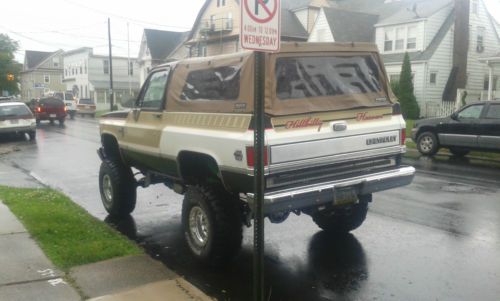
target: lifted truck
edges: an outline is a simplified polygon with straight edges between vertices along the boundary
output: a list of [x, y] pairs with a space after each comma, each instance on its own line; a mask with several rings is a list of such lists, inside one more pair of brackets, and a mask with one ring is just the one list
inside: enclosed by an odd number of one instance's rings
[[[183, 195], [182, 223], [186, 241], [193, 254], [202, 261], [217, 265], [227, 262], [237, 254], [241, 245], [243, 225], [250, 226], [253, 204], [253, 168], [254, 164], [253, 133], [253, 80], [254, 52], [241, 52], [223, 56], [187, 59], [158, 66], [151, 72], [131, 110], [107, 113], [100, 121], [101, 147], [98, 152], [102, 161], [99, 176], [99, 186], [104, 207], [112, 215], [127, 215], [133, 211], [136, 203], [136, 188], [162, 183]], [[389, 87], [387, 77], [375, 45], [362, 43], [295, 43], [283, 45], [280, 53], [265, 55], [265, 107], [266, 119], [265, 142], [265, 187], [264, 208], [265, 216], [275, 223], [283, 222], [291, 213], [310, 215], [318, 226], [332, 235], [348, 232], [360, 226], [365, 219], [373, 193], [410, 184], [414, 176], [415, 168], [401, 165], [401, 158], [405, 150], [405, 122], [400, 113], [399, 106]], [[136, 180], [134, 170], [143, 176]]]

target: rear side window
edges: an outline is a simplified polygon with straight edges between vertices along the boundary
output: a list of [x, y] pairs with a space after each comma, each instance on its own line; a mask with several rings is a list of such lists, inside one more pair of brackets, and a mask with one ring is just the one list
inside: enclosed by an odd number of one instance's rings
[[295, 99], [315, 97], [331, 96], [355, 94], [374, 93], [382, 91], [383, 85], [380, 81], [381, 76], [379, 67], [373, 56], [369, 55], [359, 55], [355, 56], [329, 56], [307, 57], [286, 57], [278, 58], [276, 63], [275, 70], [277, 85], [276, 92], [278, 99]]
[[64, 104], [62, 100], [55, 98], [49, 98], [47, 99], [41, 99], [39, 102], [40, 105], [42, 106], [49, 107], [53, 107], [64, 106]]
[[80, 99], [79, 102], [79, 104], [94, 104], [93, 100], [89, 99]]
[[493, 119], [500, 119], [500, 105], [498, 104], [491, 104], [489, 108], [488, 113], [487, 112], [486, 118]]
[[240, 66], [224, 66], [220, 67], [201, 70], [194, 70], [189, 73], [181, 95], [181, 100], [190, 101], [198, 100], [199, 101], [208, 101], [215, 100], [232, 101], [237, 100], [239, 95], [240, 83]]

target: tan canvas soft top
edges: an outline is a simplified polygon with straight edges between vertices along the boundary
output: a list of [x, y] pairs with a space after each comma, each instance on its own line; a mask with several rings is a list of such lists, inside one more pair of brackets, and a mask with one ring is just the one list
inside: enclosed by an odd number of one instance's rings
[[[335, 111], [363, 107], [368, 107], [390, 105], [396, 101], [388, 85], [387, 76], [378, 52], [376, 45], [368, 43], [283, 43], [280, 53], [272, 54], [266, 54], [265, 89], [265, 110], [268, 115], [279, 116], [316, 112]], [[178, 62], [171, 80], [167, 97], [167, 110], [177, 112], [243, 113], [253, 113], [254, 52], [246, 51], [238, 53], [211, 57], [186, 59]], [[280, 99], [276, 94], [277, 84], [275, 70], [277, 58], [296, 57], [341, 56], [355, 56], [357, 55], [370, 56], [377, 66], [381, 91], [366, 93], [292, 99]], [[237, 98], [233, 100], [203, 99], [187, 100], [183, 95], [190, 72], [225, 66], [229, 66], [239, 71], [240, 81], [239, 94]]]

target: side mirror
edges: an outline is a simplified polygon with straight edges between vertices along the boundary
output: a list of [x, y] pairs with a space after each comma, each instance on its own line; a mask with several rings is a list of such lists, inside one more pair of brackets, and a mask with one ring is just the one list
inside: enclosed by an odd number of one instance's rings
[[450, 117], [451, 117], [451, 119], [458, 121], [459, 117], [457, 112], [453, 112], [455, 113], [452, 113]]
[[121, 100], [121, 106], [127, 108], [133, 108], [135, 105], [136, 101], [136, 97], [134, 96], [128, 96], [130, 97], [126, 97]]

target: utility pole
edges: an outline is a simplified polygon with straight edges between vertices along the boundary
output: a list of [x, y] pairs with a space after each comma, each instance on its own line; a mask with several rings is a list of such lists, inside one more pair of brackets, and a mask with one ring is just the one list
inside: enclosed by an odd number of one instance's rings
[[114, 104], [114, 100], [113, 81], [113, 77], [112, 58], [112, 50], [111, 37], [110, 22], [110, 18], [108, 18], [108, 32], [109, 52], [109, 64], [110, 84], [110, 111], [113, 111]]
[[130, 45], [129, 28], [129, 24], [127, 21], [127, 35], [128, 53], [128, 74], [129, 92], [129, 96], [133, 95], [132, 94], [131, 85], [131, 74], [133, 71], [133, 66], [131, 66], [130, 61]]

